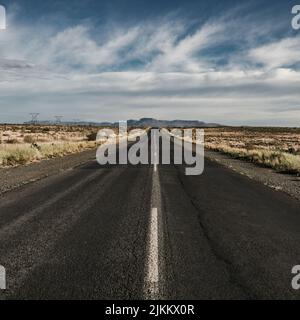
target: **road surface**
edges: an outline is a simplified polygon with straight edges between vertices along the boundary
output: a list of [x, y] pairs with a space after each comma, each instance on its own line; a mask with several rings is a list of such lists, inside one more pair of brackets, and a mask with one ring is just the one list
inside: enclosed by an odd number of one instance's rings
[[0, 198], [0, 264], [7, 269], [7, 291], [0, 291], [0, 299], [300, 299], [300, 293], [291, 288], [292, 266], [300, 264], [300, 203], [284, 193], [278, 192], [207, 159], [204, 173], [200, 176], [186, 176], [184, 165], [132, 165], [100, 166], [94, 160], [81, 166], [27, 185], [4, 194]]

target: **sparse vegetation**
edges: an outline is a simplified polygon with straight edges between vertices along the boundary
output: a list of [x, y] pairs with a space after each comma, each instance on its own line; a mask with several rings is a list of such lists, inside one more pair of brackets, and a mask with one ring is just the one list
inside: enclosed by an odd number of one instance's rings
[[30, 143], [31, 144], [35, 142], [35, 138], [34, 137], [30, 135], [26, 135], [23, 140], [24, 140], [24, 143]]
[[[225, 127], [223, 128], [211, 128], [205, 129], [205, 146], [208, 150], [212, 150], [224, 153], [236, 158], [242, 159], [283, 172], [300, 174], [300, 128], [252, 128], [248, 127], [240, 128]], [[95, 142], [97, 131], [102, 128], [95, 127], [73, 126], [43, 126], [21, 125], [0, 125], [0, 167], [13, 166], [56, 157], [61, 157], [65, 155], [82, 151], [86, 149], [97, 147]]]
[[271, 168], [281, 172], [287, 173], [300, 174], [300, 128], [265, 128], [243, 127], [221, 127], [217, 128], [209, 128], [205, 129], [205, 149], [224, 153], [236, 158], [250, 161], [256, 164]]
[[272, 151], [261, 149], [251, 149], [235, 148], [225, 145], [216, 145], [206, 144], [206, 148], [216, 151], [222, 152], [228, 154], [233, 157], [246, 160], [262, 165], [269, 167], [282, 172], [300, 174], [300, 156], [289, 153], [277, 151]]
[[95, 139], [93, 139], [100, 128], [79, 126], [43, 126], [21, 125], [0, 125], [0, 167], [13, 166], [20, 165], [51, 158], [64, 156], [68, 154], [80, 152], [90, 148], [95, 148], [96, 144]]
[[13, 166], [22, 164], [26, 164], [44, 159], [48, 159], [56, 157], [60, 157], [64, 156], [68, 154], [80, 152], [89, 148], [96, 148], [96, 142], [89, 142], [85, 141], [83, 142], [67, 142], [45, 143], [38, 145], [23, 144], [15, 145], [6, 145], [4, 148], [2, 144], [0, 147], [0, 166]]
[[250, 128], [214, 128], [205, 130], [205, 147], [208, 149], [228, 154], [233, 157], [246, 160], [261, 165], [275, 169], [282, 172], [300, 174], [300, 129], [296, 128]]

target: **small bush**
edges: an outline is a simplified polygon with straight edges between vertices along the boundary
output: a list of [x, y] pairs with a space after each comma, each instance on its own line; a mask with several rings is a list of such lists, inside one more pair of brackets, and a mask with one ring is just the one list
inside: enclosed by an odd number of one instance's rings
[[87, 135], [87, 141], [96, 141], [97, 135], [98, 134], [94, 132]]
[[8, 139], [6, 143], [9, 144], [17, 144], [18, 142], [18, 140], [16, 139], [9, 139], [9, 141]]
[[26, 143], [33, 144], [35, 141], [34, 137], [30, 135], [28, 135], [23, 138], [24, 143]]

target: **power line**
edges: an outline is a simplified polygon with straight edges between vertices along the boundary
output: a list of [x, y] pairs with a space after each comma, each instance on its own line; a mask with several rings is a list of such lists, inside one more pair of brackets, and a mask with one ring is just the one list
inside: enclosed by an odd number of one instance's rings
[[61, 124], [63, 116], [55, 116], [56, 122], [56, 124]]
[[31, 124], [37, 124], [38, 120], [38, 115], [39, 117], [40, 113], [30, 113], [29, 115], [32, 117]]

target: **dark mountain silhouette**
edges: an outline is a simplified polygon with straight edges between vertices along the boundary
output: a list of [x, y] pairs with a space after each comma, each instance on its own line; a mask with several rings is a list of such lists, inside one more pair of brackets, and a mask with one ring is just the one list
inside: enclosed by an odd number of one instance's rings
[[[127, 121], [128, 127], [160, 127], [158, 128], [165, 127], [204, 127], [218, 127], [222, 125], [213, 123], [206, 123], [202, 121], [194, 120], [159, 120], [152, 118], [143, 118], [138, 120], [131, 119]], [[119, 126], [119, 122], [97, 122], [79, 121], [73, 122], [75, 121], [64, 121], [60, 123], [63, 125], [75, 125], [98, 126], [110, 126], [115, 127]], [[55, 122], [51, 121], [38, 121], [38, 124], [43, 125], [48, 125], [55, 124]], [[26, 122], [27, 124], [31, 122]]]
[[128, 120], [128, 126], [141, 127], [213, 127], [220, 126], [219, 124], [211, 123], [206, 123], [202, 121], [194, 120], [159, 120], [152, 118], [143, 118], [139, 120]]

